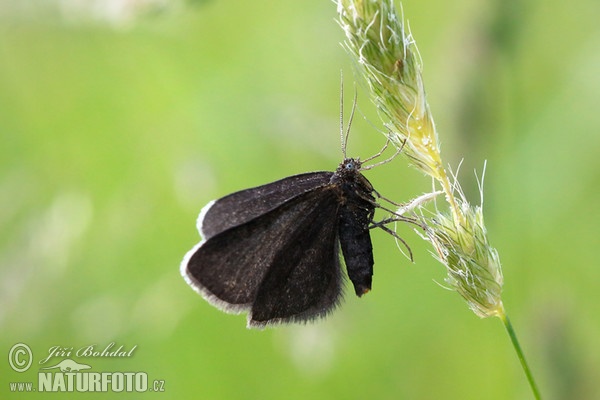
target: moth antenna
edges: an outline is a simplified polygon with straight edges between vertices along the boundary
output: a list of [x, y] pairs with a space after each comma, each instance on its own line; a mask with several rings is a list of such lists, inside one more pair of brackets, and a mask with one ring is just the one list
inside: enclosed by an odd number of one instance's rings
[[343, 110], [344, 112], [343, 105], [343, 97], [344, 93], [343, 82], [343, 72], [341, 69], [340, 73], [341, 77], [340, 86], [340, 134], [341, 146], [344, 160], [345, 158], [346, 160], [346, 139], [344, 136], [344, 127]]
[[354, 87], [354, 92], [353, 103], [349, 120], [346, 130], [344, 141], [344, 158], [346, 158], [346, 145], [350, 131], [352, 123], [354, 117], [357, 104], [357, 94], [356, 83]]

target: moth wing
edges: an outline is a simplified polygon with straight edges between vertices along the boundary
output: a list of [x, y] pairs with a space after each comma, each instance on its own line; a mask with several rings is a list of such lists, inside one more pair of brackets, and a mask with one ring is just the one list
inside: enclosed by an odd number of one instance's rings
[[337, 193], [329, 186], [324, 186], [306, 192], [259, 216], [215, 234], [197, 245], [187, 254], [182, 263], [182, 275], [191, 286], [213, 305], [227, 312], [238, 313], [252, 308], [248, 326], [263, 326], [271, 322], [282, 322], [304, 320], [325, 314], [337, 304], [341, 291], [341, 277], [337, 239], [337, 226], [339, 202]]
[[275, 209], [291, 199], [329, 183], [333, 172], [314, 172], [296, 175], [257, 187], [239, 191], [211, 202], [202, 209], [198, 218], [197, 227], [202, 236], [206, 240], [217, 234], [235, 226], [241, 225], [270, 211]]
[[254, 327], [263, 327], [270, 324], [293, 322], [304, 322], [325, 316], [338, 306], [341, 298], [342, 288], [337, 214], [339, 203], [332, 202], [320, 205], [312, 214], [307, 216], [296, 228], [294, 233], [276, 255], [259, 287], [248, 318], [248, 325]]

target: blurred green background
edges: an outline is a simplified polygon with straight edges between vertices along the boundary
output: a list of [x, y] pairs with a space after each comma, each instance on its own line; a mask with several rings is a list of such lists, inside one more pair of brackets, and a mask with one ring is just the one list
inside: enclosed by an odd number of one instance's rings
[[[334, 169], [340, 160], [338, 122], [340, 69], [344, 71], [347, 111], [352, 98], [353, 66], [339, 44], [344, 36], [335, 21], [336, 7], [331, 1], [74, 1], [0, 0], [0, 398], [28, 398], [10, 391], [9, 382], [37, 382], [38, 363], [53, 345], [76, 349], [87, 345], [137, 347], [130, 358], [74, 358], [98, 371], [142, 371], [164, 382], [165, 393], [69, 394], [73, 398], [284, 399], [529, 399], [532, 395], [500, 320], [476, 318], [457, 294], [439, 288], [446, 271], [431, 257], [429, 247], [407, 227], [399, 228], [416, 255], [412, 265], [402, 256], [389, 235], [377, 230], [373, 234], [376, 261], [373, 292], [359, 300], [348, 291], [344, 305], [328, 319], [308, 326], [287, 326], [258, 332], [245, 329], [245, 317], [224, 314], [208, 304], [184, 283], [179, 274], [180, 259], [200, 239], [194, 224], [200, 208], [210, 200], [237, 190], [301, 172]], [[549, 399], [600, 399], [600, 271], [597, 253], [599, 242], [600, 126], [600, 4], [597, 0], [543, 1], [405, 1], [402, 5], [425, 64], [425, 81], [446, 161], [455, 167], [464, 158], [459, 180], [473, 202], [479, 201], [474, 173], [487, 160], [485, 212], [489, 234], [503, 261], [505, 280], [503, 299], [542, 393]], [[406, 201], [430, 189], [430, 182], [399, 159], [366, 174], [379, 192], [396, 201]], [[364, 118], [357, 118], [349, 140], [349, 155], [365, 158], [375, 153], [385, 140]], [[22, 341], [34, 351], [33, 368], [21, 374], [12, 370], [6, 360], [10, 347]], [[360, 111], [380, 127], [364, 87], [358, 89]], [[37, 392], [31, 398], [53, 396]]]

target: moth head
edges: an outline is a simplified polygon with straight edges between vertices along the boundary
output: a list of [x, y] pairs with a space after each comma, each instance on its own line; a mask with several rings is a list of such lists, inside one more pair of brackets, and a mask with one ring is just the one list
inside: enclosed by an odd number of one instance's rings
[[360, 160], [357, 158], [345, 158], [340, 164], [338, 167], [337, 172], [344, 175], [351, 174], [355, 174], [359, 171], [362, 164]]

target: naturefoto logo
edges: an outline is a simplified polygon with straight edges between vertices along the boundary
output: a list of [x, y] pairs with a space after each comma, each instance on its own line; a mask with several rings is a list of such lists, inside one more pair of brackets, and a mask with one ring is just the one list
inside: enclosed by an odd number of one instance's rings
[[[13, 392], [131, 392], [164, 391], [164, 380], [154, 380], [149, 384], [148, 373], [140, 371], [135, 372], [125, 371], [95, 371], [93, 367], [93, 359], [104, 358], [127, 358], [132, 357], [138, 345], [127, 348], [122, 345], [117, 347], [113, 342], [101, 348], [96, 345], [90, 345], [79, 348], [55, 346], [49, 348], [46, 356], [35, 364], [39, 367], [36, 387], [33, 382], [10, 382], [9, 389]], [[9, 364], [14, 371], [20, 373], [27, 371], [32, 367], [34, 357], [31, 349], [27, 344], [20, 343], [13, 345], [9, 352]]]
[[43, 370], [59, 368], [61, 372], [77, 372], [84, 369], [88, 369], [92, 368], [88, 365], [84, 364], [80, 364], [70, 359], [66, 359], [55, 365], [50, 367], [42, 368], [40, 369]]

